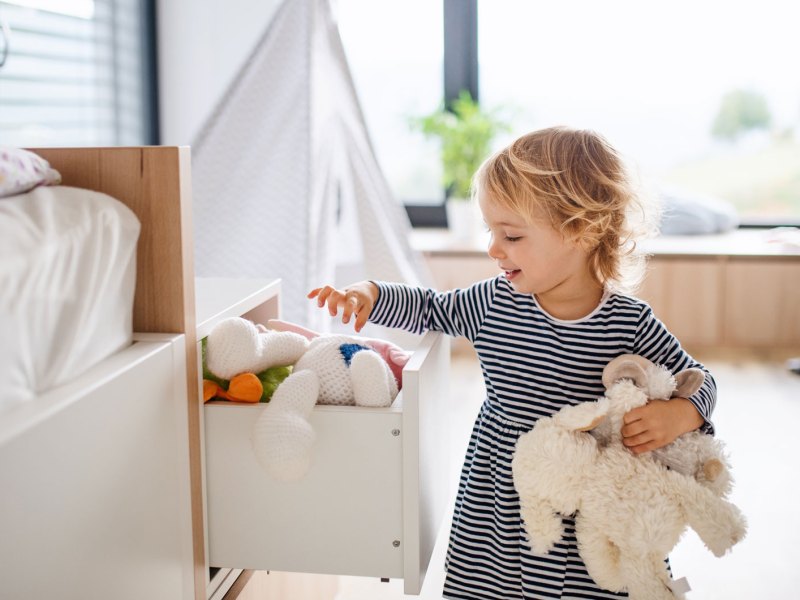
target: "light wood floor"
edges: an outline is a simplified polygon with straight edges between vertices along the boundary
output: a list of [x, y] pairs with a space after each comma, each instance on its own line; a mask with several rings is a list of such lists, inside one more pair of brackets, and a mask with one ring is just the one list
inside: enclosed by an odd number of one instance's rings
[[[675, 578], [686, 577], [693, 590], [686, 597], [693, 600], [786, 600], [800, 597], [800, 512], [791, 508], [800, 497], [800, 454], [797, 431], [800, 420], [800, 376], [789, 373], [784, 367], [783, 355], [737, 354], [697, 355], [714, 374], [720, 392], [714, 418], [718, 437], [727, 443], [736, 482], [731, 500], [747, 515], [749, 523], [748, 537], [723, 558], [715, 558], [690, 530], [670, 557]], [[257, 573], [238, 600], [396, 600], [414, 597], [402, 595], [402, 581], [381, 582], [373, 579], [275, 573]], [[453, 494], [472, 422], [483, 396], [483, 385], [478, 364], [471, 355], [454, 355], [451, 395], [454, 419], [451, 437]], [[442, 529], [421, 598], [428, 600], [441, 598], [444, 553], [450, 517]]]

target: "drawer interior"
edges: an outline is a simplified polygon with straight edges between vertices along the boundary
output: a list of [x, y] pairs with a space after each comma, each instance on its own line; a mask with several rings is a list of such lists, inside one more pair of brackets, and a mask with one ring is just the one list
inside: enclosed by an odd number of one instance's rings
[[404, 579], [405, 594], [419, 594], [446, 507], [450, 485], [447, 466], [447, 383], [449, 375], [449, 347], [446, 337], [438, 333], [427, 333], [404, 370], [404, 388], [390, 408], [315, 406], [310, 418], [317, 437], [311, 471], [297, 483], [272, 480], [257, 463], [251, 444], [252, 427], [264, 409], [261, 405], [209, 402], [204, 407], [206, 504], [209, 563], [215, 567], [347, 575]]
[[401, 410], [397, 408], [382, 409], [351, 407], [317, 406], [312, 413], [311, 422], [317, 435], [311, 470], [301, 481], [283, 482], [271, 479], [258, 465], [251, 446], [252, 427], [264, 406], [211, 402], [205, 406], [207, 515], [210, 564], [220, 567], [386, 577], [402, 577], [402, 454]]

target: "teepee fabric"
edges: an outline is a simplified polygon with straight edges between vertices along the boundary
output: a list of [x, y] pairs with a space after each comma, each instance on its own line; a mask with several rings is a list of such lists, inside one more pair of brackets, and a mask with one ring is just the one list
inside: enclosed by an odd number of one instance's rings
[[429, 282], [424, 266], [408, 244], [409, 222], [402, 205], [394, 199], [377, 162], [352, 81], [337, 28], [327, 0], [285, 0], [259, 42], [192, 146], [196, 272], [199, 277], [282, 277], [282, 310], [285, 318], [321, 330], [331, 321], [304, 298], [309, 290], [323, 283], [343, 285], [357, 278], [385, 279], [416, 284]]

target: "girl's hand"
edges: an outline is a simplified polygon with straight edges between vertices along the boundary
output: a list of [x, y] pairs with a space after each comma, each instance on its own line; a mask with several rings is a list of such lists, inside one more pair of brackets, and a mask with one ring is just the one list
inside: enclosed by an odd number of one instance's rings
[[353, 314], [356, 314], [355, 331], [359, 332], [366, 323], [378, 297], [378, 287], [370, 281], [365, 281], [347, 286], [344, 290], [339, 290], [329, 286], [314, 289], [307, 295], [309, 299], [317, 298], [318, 307], [322, 307], [327, 303], [330, 316], [337, 316], [339, 307], [343, 307], [342, 321], [345, 325], [349, 322]]
[[670, 443], [681, 434], [698, 429], [705, 421], [696, 408], [688, 399], [675, 397], [667, 401], [661, 400], [650, 400], [646, 405], [632, 410], [624, 415], [624, 425], [621, 430], [623, 438], [623, 444], [635, 454], [639, 454], [657, 449]]

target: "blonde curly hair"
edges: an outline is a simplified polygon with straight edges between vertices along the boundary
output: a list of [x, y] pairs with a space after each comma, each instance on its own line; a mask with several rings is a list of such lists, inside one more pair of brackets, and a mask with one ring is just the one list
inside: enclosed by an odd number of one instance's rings
[[522, 136], [486, 160], [475, 174], [472, 184], [472, 200], [482, 198], [515, 212], [529, 222], [545, 219], [567, 239], [578, 241], [588, 252], [590, 270], [600, 284], [611, 290], [629, 293], [635, 291], [644, 274], [646, 256], [635, 252], [637, 241], [654, 233], [659, 211], [651, 199], [633, 179], [622, 158], [603, 136], [595, 132], [564, 127], [553, 127], [532, 132]]

